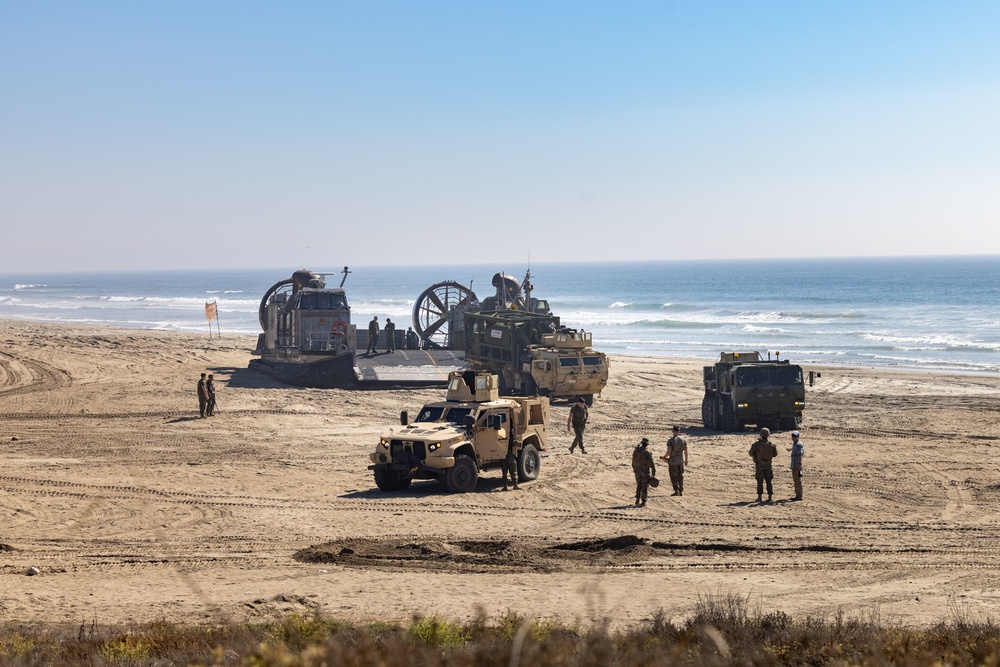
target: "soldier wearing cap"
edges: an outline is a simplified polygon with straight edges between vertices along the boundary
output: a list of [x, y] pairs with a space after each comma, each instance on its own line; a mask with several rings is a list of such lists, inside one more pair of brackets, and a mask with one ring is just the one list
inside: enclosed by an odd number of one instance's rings
[[755, 474], [757, 485], [757, 503], [761, 502], [765, 483], [768, 496], [768, 502], [772, 501], [773, 493], [772, 483], [773, 477], [772, 460], [777, 454], [777, 448], [769, 439], [770, 432], [768, 428], [761, 428], [759, 438], [751, 446], [749, 453], [755, 464]]
[[573, 432], [575, 436], [569, 450], [572, 453], [578, 445], [581, 449], [581, 453], [586, 454], [583, 437], [586, 426], [589, 420], [589, 412], [584, 398], [580, 397], [571, 409], [567, 424], [567, 428], [568, 432]]
[[680, 426], [674, 425], [672, 429], [673, 436], [667, 441], [667, 453], [660, 459], [668, 463], [668, 469], [670, 478], [674, 491], [671, 496], [683, 496], [683, 479], [684, 469], [688, 462], [688, 449], [686, 441], [680, 435]]
[[795, 494], [791, 501], [802, 501], [802, 460], [804, 456], [804, 445], [800, 439], [800, 433], [796, 430], [791, 433], [792, 443], [792, 447], [786, 447], [786, 451], [791, 452], [791, 470]]
[[655, 465], [652, 454], [648, 450], [649, 441], [645, 436], [635, 448], [632, 455], [632, 466], [636, 480], [636, 493], [635, 506], [646, 506], [647, 494], [651, 477], [655, 475]]

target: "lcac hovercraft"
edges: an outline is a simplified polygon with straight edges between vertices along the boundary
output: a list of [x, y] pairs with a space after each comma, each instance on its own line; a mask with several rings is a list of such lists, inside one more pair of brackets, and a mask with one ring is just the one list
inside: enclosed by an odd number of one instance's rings
[[287, 384], [320, 388], [339, 388], [443, 385], [447, 382], [448, 372], [466, 367], [461, 354], [445, 350], [405, 349], [404, 332], [396, 331], [396, 352], [371, 355], [357, 355], [358, 348], [366, 349], [368, 339], [367, 328], [359, 332], [351, 320], [351, 309], [343, 286], [350, 271], [344, 266], [339, 287], [327, 287], [325, 277], [332, 274], [301, 270], [295, 271], [291, 278], [277, 282], [262, 297], [259, 309], [259, 319], [262, 330], [252, 354], [260, 358], [250, 361], [250, 367]]

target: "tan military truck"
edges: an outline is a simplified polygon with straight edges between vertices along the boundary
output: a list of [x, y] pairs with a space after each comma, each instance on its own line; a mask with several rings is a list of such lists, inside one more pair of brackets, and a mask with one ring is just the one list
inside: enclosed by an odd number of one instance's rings
[[446, 401], [425, 404], [411, 424], [407, 412], [401, 413], [400, 426], [392, 428], [382, 435], [370, 457], [376, 485], [384, 492], [406, 489], [414, 479], [438, 479], [451, 492], [463, 493], [473, 491], [481, 472], [500, 469], [506, 457], [509, 442], [513, 441], [519, 479], [523, 481], [537, 479], [540, 465], [540, 452], [545, 450], [546, 426], [549, 420], [549, 400], [544, 397], [499, 397], [496, 374], [470, 371], [450, 373]]
[[534, 312], [503, 311], [499, 312], [467, 312], [463, 315], [465, 331], [465, 359], [471, 369], [497, 373], [500, 395], [521, 394], [529, 396], [540, 395], [573, 400], [581, 396], [589, 406], [608, 383], [609, 361], [605, 354], [593, 349], [591, 333], [562, 327], [558, 317]]

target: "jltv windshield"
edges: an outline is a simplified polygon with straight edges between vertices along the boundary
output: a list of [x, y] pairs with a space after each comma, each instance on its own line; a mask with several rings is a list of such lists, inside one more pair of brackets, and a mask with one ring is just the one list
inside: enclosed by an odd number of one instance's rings
[[471, 408], [465, 407], [451, 407], [446, 410], [445, 406], [425, 406], [421, 411], [416, 420], [418, 422], [431, 422], [444, 421], [460, 425], [464, 424], [464, 418], [471, 413]]

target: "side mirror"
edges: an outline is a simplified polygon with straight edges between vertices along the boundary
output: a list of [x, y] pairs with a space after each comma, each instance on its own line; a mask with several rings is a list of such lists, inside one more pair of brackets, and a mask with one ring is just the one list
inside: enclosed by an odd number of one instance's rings
[[406, 410], [402, 410], [400, 414], [400, 423], [403, 427], [408, 425], [408, 413]]
[[467, 430], [471, 430], [474, 428], [476, 420], [474, 416], [470, 414], [465, 416], [463, 420], [463, 424]]

